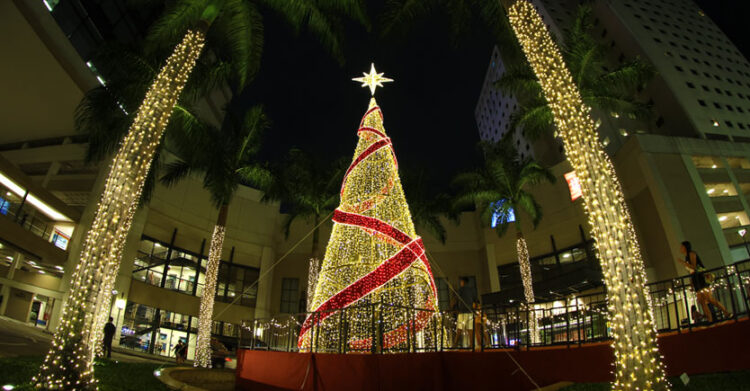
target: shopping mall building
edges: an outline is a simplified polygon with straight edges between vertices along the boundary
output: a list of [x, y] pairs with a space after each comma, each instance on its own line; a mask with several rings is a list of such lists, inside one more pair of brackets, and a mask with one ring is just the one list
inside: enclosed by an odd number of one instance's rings
[[[87, 49], [102, 40], [102, 18], [117, 37], [137, 36], [139, 29], [117, 1], [101, 2], [97, 13], [76, 1], [63, 2], [14, 0], [0, 3], [0, 52], [7, 54], [0, 63], [0, 124], [0, 314], [50, 331], [56, 328], [83, 237], [91, 223], [109, 163], [86, 164], [87, 139], [74, 129], [74, 110], [86, 91], [105, 82], [87, 62]], [[638, 132], [622, 132], [615, 113], [607, 113], [608, 144], [626, 193], [642, 243], [649, 281], [665, 280], [686, 273], [676, 264], [680, 240], [691, 240], [709, 267], [729, 264], [749, 257], [738, 230], [749, 225], [750, 159], [750, 115], [750, 67], [729, 42], [724, 43], [732, 70], [719, 70], [697, 61], [695, 80], [668, 63], [691, 48], [662, 48], [652, 41], [643, 45], [645, 32], [624, 16], [632, 8], [604, 1], [597, 12], [623, 56], [641, 55], [653, 62], [660, 72], [651, 96], [660, 115]], [[209, 241], [217, 213], [199, 178], [191, 178], [170, 189], [158, 184], [149, 203], [137, 210], [112, 297], [111, 313], [119, 327], [119, 346], [168, 356], [179, 339], [188, 341], [192, 358]], [[262, 203], [260, 191], [242, 186], [231, 204], [214, 311], [214, 334], [232, 346], [243, 320], [304, 311], [312, 225], [303, 221], [295, 222], [288, 238], [282, 228], [285, 217], [277, 203]], [[569, 164], [558, 159], [551, 168], [558, 181], [533, 189], [545, 217], [536, 229], [525, 226], [538, 301], [554, 300], [601, 287], [601, 273]], [[428, 234], [424, 235], [443, 310], [450, 305], [450, 289], [464, 276], [485, 300], [512, 302], [523, 297], [512, 229], [501, 238], [473, 212], [466, 212], [457, 225], [445, 220], [448, 241], [443, 244]], [[482, 114], [507, 116], [505, 98], [486, 92], [501, 59], [494, 53], [476, 112], [483, 138], [493, 131], [482, 126]], [[200, 104], [205, 115], [219, 122], [222, 105], [229, 99], [227, 91], [217, 90]], [[721, 89], [722, 97], [692, 99], [704, 83], [712, 91]], [[557, 145], [531, 145], [535, 151], [556, 151]], [[702, 31], [718, 34], [704, 16]], [[331, 223], [323, 224], [320, 239], [328, 239]]]

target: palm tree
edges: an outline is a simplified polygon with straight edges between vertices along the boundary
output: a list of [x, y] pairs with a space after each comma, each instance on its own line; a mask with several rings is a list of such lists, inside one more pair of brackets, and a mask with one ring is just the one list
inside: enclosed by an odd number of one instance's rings
[[175, 105], [207, 43], [212, 47], [211, 54], [227, 62], [235, 79], [232, 85], [236, 92], [241, 90], [250, 80], [260, 56], [259, 36], [262, 32], [262, 19], [256, 6], [261, 5], [279, 13], [297, 29], [304, 27], [316, 35], [324, 46], [340, 59], [340, 43], [334, 27], [339, 15], [348, 16], [364, 23], [364, 15], [358, 0], [342, 0], [337, 2], [289, 0], [177, 0], [171, 5], [153, 27], [148, 37], [149, 49], [156, 51], [175, 45], [135, 113], [135, 117], [115, 156], [91, 227], [82, 246], [80, 263], [72, 276], [70, 294], [50, 350], [33, 382], [37, 388], [56, 389], [63, 387], [82, 389], [94, 387], [93, 360], [103, 324], [107, 316], [105, 308], [118, 271], [124, 242], [154, 157]]
[[269, 182], [270, 172], [259, 163], [257, 157], [260, 146], [261, 135], [270, 125], [261, 107], [256, 106], [249, 109], [243, 114], [235, 114], [229, 110], [220, 129], [206, 124], [202, 124], [191, 131], [180, 135], [173, 133], [168, 141], [177, 156], [177, 160], [166, 164], [160, 181], [169, 187], [193, 173], [201, 173], [203, 177], [203, 186], [211, 195], [212, 200], [218, 211], [218, 215], [211, 239], [203, 293], [201, 298], [195, 360], [195, 366], [210, 367], [211, 363], [210, 342], [213, 310], [217, 279], [225, 234], [229, 206], [240, 184], [250, 184], [261, 188]]
[[308, 304], [312, 297], [311, 291], [315, 286], [315, 277], [319, 269], [321, 252], [320, 245], [320, 222], [338, 206], [341, 182], [348, 163], [343, 159], [337, 159], [331, 162], [320, 158], [311, 156], [299, 149], [292, 148], [274, 170], [274, 178], [265, 189], [264, 201], [281, 201], [287, 215], [283, 225], [285, 236], [289, 236], [291, 227], [294, 221], [301, 219], [309, 223], [314, 227], [313, 232], [307, 298]]
[[409, 169], [402, 170], [401, 180], [405, 195], [407, 198], [410, 213], [415, 226], [428, 232], [442, 243], [445, 244], [447, 239], [447, 231], [440, 217], [446, 217], [454, 223], [459, 223], [459, 215], [452, 206], [451, 197], [445, 193], [434, 193], [430, 187], [427, 173], [423, 168]]
[[515, 227], [516, 235], [517, 255], [527, 304], [535, 303], [535, 298], [527, 244], [522, 231], [521, 216], [519, 212], [523, 211], [530, 219], [535, 229], [542, 217], [542, 209], [530, 191], [535, 186], [543, 182], [555, 183], [555, 178], [551, 172], [530, 158], [520, 159], [517, 150], [505, 139], [502, 143], [496, 145], [485, 143], [479, 144], [483, 154], [483, 166], [476, 170], [457, 175], [452, 183], [461, 189], [454, 202], [456, 208], [476, 207], [484, 223], [497, 227], [497, 236], [502, 236], [511, 224]]
[[[612, 164], [599, 139], [589, 106], [585, 104], [571, 72], [536, 8], [527, 0], [486, 1], [498, 6], [479, 10], [486, 13], [482, 19], [497, 29], [506, 25], [506, 17], [542, 89], [543, 96], [547, 100], [567, 157], [579, 177], [588, 218], [600, 257], [608, 293], [609, 312], [613, 323], [615, 362], [615, 389], [669, 389], [658, 351], [652, 310], [645, 281], [645, 271], [638, 242], [621, 186]], [[393, 0], [395, 14], [403, 18], [390, 17], [403, 25], [410, 25], [413, 20], [423, 16], [428, 7], [406, 7], [421, 0]], [[447, 4], [460, 6], [482, 0], [429, 0], [429, 4], [442, 5], [445, 10]]]
[[[651, 106], [636, 99], [637, 93], [656, 75], [653, 66], [639, 58], [620, 64], [613, 68], [606, 57], [607, 47], [593, 37], [592, 32], [594, 28], [591, 5], [580, 5], [576, 16], [564, 38], [562, 50], [564, 59], [580, 92], [584, 104], [603, 113], [616, 113], [640, 120], [650, 119]], [[495, 84], [496, 87], [513, 94], [519, 98], [520, 107], [511, 117], [511, 128], [515, 129], [520, 128], [528, 138], [534, 140], [544, 134], [552, 134], [555, 128], [554, 117], [550, 106], [544, 95], [539, 81], [524, 59], [508, 65], [508, 69]]]

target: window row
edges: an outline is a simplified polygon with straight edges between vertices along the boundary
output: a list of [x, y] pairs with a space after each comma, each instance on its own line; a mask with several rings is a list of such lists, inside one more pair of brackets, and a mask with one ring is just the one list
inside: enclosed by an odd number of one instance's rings
[[[191, 295], [201, 297], [204, 289], [207, 257], [176, 247], [171, 247], [167, 244], [144, 236], [141, 241], [141, 245], [135, 263], [133, 278], [149, 284]], [[236, 301], [245, 306], [254, 306], [257, 294], [257, 281], [260, 271], [256, 268], [231, 263], [222, 260], [218, 272], [216, 296], [218, 300], [228, 302]]]

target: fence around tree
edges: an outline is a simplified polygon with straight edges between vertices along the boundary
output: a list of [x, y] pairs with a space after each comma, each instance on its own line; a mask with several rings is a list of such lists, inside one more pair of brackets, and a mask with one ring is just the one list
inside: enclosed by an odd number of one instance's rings
[[[535, 304], [531, 307], [524, 304], [491, 305], [469, 314], [460, 314], [452, 311], [434, 312], [429, 310], [378, 303], [356, 305], [330, 311], [279, 315], [273, 318], [243, 321], [240, 336], [240, 348], [294, 352], [299, 351], [297, 338], [306, 318], [310, 317], [312, 340], [310, 348], [302, 350], [320, 353], [391, 353], [459, 350], [516, 349], [560, 345], [574, 345], [611, 340], [607, 309], [606, 292], [600, 290], [588, 293]], [[683, 332], [706, 323], [699, 319], [702, 309], [696, 298], [689, 275], [648, 284], [658, 332]], [[733, 264], [705, 271], [712, 293], [732, 314], [731, 319], [724, 318], [718, 309], [711, 308], [715, 321], [734, 321], [750, 315], [750, 259]], [[429, 322], [419, 327], [405, 327], [403, 342], [397, 345], [383, 344], [384, 337], [395, 331], [384, 329], [383, 314], [392, 314], [399, 311], [406, 325], [414, 325], [429, 312]], [[371, 337], [364, 341], [351, 341], [349, 335], [362, 335], [363, 327]], [[530, 326], [535, 316], [538, 324], [538, 335], [533, 336]], [[319, 326], [317, 320], [327, 318], [325, 327]]]

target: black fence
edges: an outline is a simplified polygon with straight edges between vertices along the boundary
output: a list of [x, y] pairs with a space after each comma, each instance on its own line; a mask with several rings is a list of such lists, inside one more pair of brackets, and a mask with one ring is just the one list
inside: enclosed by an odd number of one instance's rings
[[[269, 319], [243, 321], [240, 334], [240, 348], [285, 351], [308, 351], [324, 353], [339, 353], [358, 352], [383, 353], [461, 350], [514, 349], [527, 349], [538, 346], [575, 345], [609, 340], [611, 336], [608, 318], [606, 292], [601, 290], [585, 294], [565, 297], [558, 300], [535, 303], [531, 306], [524, 304], [487, 306], [473, 313], [440, 312], [375, 303], [352, 306], [323, 313], [319, 312], [282, 315]], [[656, 328], [660, 332], [682, 332], [707, 323], [701, 306], [698, 302], [689, 276], [648, 284]], [[710, 308], [715, 322], [737, 321], [740, 317], [747, 317], [750, 304], [750, 259], [731, 265], [705, 271], [712, 295], [732, 314], [728, 319], [716, 308]], [[399, 324], [403, 325], [396, 344], [390, 339]], [[300, 331], [308, 326], [308, 339], [299, 343]], [[309, 315], [311, 320], [305, 323]]]

